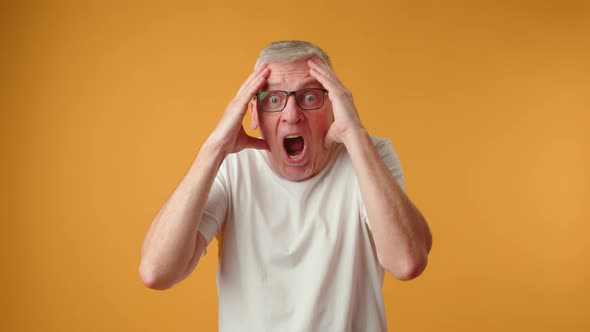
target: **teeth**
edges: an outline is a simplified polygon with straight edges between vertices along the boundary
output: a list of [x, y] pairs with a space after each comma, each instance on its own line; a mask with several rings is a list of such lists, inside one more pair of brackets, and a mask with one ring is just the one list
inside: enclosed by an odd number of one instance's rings
[[288, 135], [290, 136], [286, 136], [286, 138], [296, 138], [301, 136], [299, 135]]

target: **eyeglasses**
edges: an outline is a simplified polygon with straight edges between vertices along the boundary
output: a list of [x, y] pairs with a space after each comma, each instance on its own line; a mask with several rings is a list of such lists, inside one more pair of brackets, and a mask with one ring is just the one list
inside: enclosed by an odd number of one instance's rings
[[285, 108], [290, 95], [294, 95], [297, 106], [303, 110], [316, 110], [321, 108], [324, 103], [324, 95], [328, 90], [321, 88], [310, 88], [294, 91], [281, 91], [277, 90], [267, 91], [263, 91], [256, 94], [258, 108], [264, 112], [280, 112]]

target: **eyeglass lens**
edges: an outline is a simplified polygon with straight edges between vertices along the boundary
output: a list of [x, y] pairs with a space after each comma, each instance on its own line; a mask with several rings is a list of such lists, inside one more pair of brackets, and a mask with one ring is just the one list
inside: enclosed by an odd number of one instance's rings
[[[288, 98], [288, 93], [285, 91], [266, 91], [258, 93], [258, 101], [262, 111], [269, 112], [274, 112], [281, 111], [286, 105]], [[323, 105], [324, 93], [322, 89], [303, 89], [297, 91], [294, 93], [296, 102], [299, 107], [304, 110], [320, 109]]]

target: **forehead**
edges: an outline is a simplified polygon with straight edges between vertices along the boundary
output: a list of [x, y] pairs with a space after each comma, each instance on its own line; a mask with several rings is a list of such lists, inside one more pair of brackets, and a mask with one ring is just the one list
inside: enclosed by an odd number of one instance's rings
[[269, 90], [273, 89], [288, 90], [295, 90], [303, 87], [320, 86], [319, 82], [309, 74], [309, 67], [306, 61], [297, 61], [299, 62], [287, 63], [271, 63], [267, 66], [272, 70], [267, 80], [266, 86]]

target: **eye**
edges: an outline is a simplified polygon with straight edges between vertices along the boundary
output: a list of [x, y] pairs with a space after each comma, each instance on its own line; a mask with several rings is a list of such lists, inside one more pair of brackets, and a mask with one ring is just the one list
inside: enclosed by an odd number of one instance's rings
[[306, 103], [311, 103], [313, 102], [318, 98], [314, 95], [316, 94], [311, 93], [307, 93], [304, 97], [304, 99]]
[[272, 104], [278, 104], [280, 102], [280, 98], [277, 96], [272, 96], [269, 98], [269, 102]]

